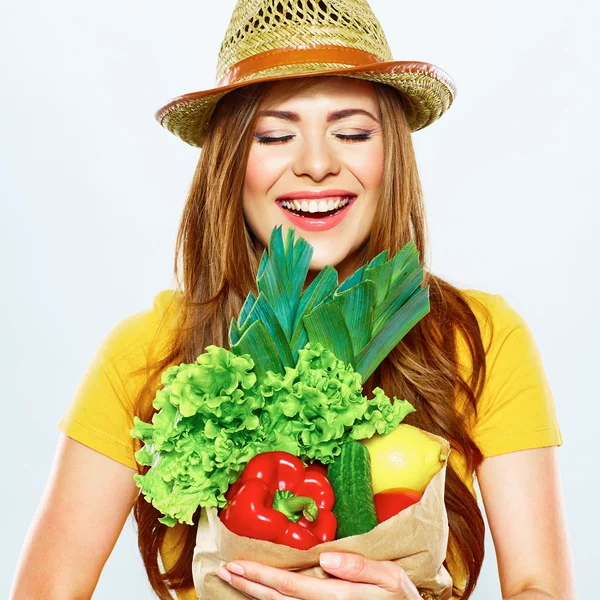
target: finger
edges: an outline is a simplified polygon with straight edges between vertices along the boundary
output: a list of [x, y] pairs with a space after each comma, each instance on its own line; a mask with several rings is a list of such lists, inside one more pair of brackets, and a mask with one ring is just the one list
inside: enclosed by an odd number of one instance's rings
[[239, 591], [245, 596], [254, 600], [298, 600], [300, 599], [284, 595], [274, 589], [248, 579], [243, 576], [230, 572], [228, 569], [222, 567], [217, 570], [217, 575], [229, 583], [233, 587]]
[[393, 594], [406, 593], [410, 592], [418, 594], [417, 590], [401, 567], [394, 562], [369, 560], [362, 556], [357, 554], [343, 552], [335, 553], [321, 553], [320, 558], [320, 564], [323, 569], [334, 576], [348, 581], [373, 584]]
[[[226, 565], [232, 580], [229, 583], [241, 591], [247, 593], [260, 600], [278, 600], [282, 599], [307, 600], [322, 600], [326, 597], [344, 598], [348, 600], [372, 600], [389, 598], [389, 593], [383, 589], [375, 586], [333, 578], [324, 579], [270, 567], [250, 561], [237, 560]], [[405, 600], [411, 600], [408, 596]], [[253, 587], [252, 583], [258, 584]]]
[[[226, 565], [227, 569], [232, 575], [231, 585], [242, 592], [248, 593], [262, 600], [298, 599], [307, 600], [322, 600], [325, 592], [333, 581], [321, 579], [281, 569], [271, 567], [250, 561], [238, 560]], [[347, 582], [337, 581], [339, 586], [348, 586]]]

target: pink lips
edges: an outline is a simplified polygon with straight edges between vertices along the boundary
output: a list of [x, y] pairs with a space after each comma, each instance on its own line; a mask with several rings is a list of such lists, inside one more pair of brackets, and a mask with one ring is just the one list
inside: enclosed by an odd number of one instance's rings
[[276, 201], [288, 200], [305, 199], [309, 200], [333, 197], [354, 197], [357, 195], [347, 190], [337, 189], [332, 189], [330, 190], [321, 190], [319, 191], [311, 190], [291, 192], [287, 194], [284, 194], [276, 198]]
[[[353, 196], [345, 207], [338, 213], [332, 216], [326, 217], [322, 217], [312, 216], [317, 213], [309, 213], [311, 216], [298, 216], [282, 207], [279, 202], [277, 203], [280, 209], [284, 212], [285, 216], [292, 224], [300, 229], [308, 231], [326, 231], [331, 229], [338, 225], [346, 216], [356, 200], [356, 196]], [[303, 195], [296, 198], [289, 196], [281, 197], [281, 199], [316, 199], [318, 196], [311, 196]], [[320, 198], [334, 196], [328, 190], [327, 195], [321, 194]], [[346, 192], [345, 196], [351, 195]]]

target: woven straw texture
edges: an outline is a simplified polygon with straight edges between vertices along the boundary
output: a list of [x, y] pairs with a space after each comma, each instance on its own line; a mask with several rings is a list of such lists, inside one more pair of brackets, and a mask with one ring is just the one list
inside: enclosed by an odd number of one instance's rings
[[282, 0], [250, 0], [238, 3], [234, 10], [231, 20], [220, 49], [216, 75], [218, 81], [229, 68], [238, 61], [255, 55], [258, 47], [262, 51], [283, 47], [325, 44], [332, 44], [359, 49], [379, 57], [383, 61], [392, 61], [393, 58], [381, 26], [367, 2], [362, 0]]
[[[353, 48], [375, 56], [382, 62], [392, 63], [382, 68], [373, 64], [362, 70], [355, 64], [312, 62], [293, 63], [259, 70], [237, 78], [234, 85], [247, 85], [255, 81], [310, 76], [329, 75], [332, 70], [351, 69], [334, 75], [353, 77], [390, 85], [401, 92], [408, 101], [409, 107], [407, 118], [412, 131], [422, 129], [437, 120], [452, 104], [454, 97], [454, 85], [451, 79], [439, 69], [433, 74], [427, 63], [394, 63], [383, 29], [365, 0], [239, 0], [233, 12], [230, 23], [220, 47], [216, 72], [217, 82], [240, 61], [248, 60], [260, 53], [284, 48], [330, 46]], [[231, 85], [224, 93], [219, 88], [178, 96], [155, 113], [161, 125], [190, 145], [198, 147], [202, 146], [210, 118], [219, 99], [231, 89]]]

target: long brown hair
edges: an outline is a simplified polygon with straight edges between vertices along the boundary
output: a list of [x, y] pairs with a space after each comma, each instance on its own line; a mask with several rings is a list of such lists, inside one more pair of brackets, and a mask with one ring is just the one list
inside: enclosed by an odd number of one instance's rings
[[[427, 267], [426, 224], [423, 198], [410, 131], [405, 115], [410, 108], [403, 97], [391, 87], [374, 83], [382, 117], [386, 159], [380, 199], [369, 239], [362, 249], [359, 266], [387, 248], [392, 255], [412, 239], [425, 261], [425, 284], [430, 284], [430, 312], [404, 338], [365, 383], [365, 394], [380, 385], [388, 395], [408, 399], [417, 409], [404, 421], [448, 439], [454, 452], [462, 455], [468, 473], [472, 473], [483, 457], [469, 434], [467, 424], [474, 415], [485, 378], [485, 352], [477, 319], [460, 290], [431, 273]], [[255, 279], [258, 265], [255, 241], [244, 220], [241, 205], [244, 173], [257, 108], [269, 88], [269, 83], [256, 83], [229, 93], [217, 104], [190, 188], [176, 240], [175, 276], [182, 299], [165, 356], [146, 366], [146, 383], [135, 399], [134, 413], [148, 423], [155, 412], [152, 403], [163, 370], [174, 364], [194, 361], [210, 343], [228, 348], [227, 332], [231, 318], [237, 315], [249, 290], [256, 290]], [[445, 498], [449, 522], [448, 557], [453, 565], [461, 564], [468, 581], [463, 592], [455, 587], [454, 594], [466, 600], [471, 595], [480, 572], [484, 553], [484, 522], [475, 498], [450, 463], [447, 470]], [[151, 586], [161, 599], [171, 599], [168, 589], [181, 590], [193, 587], [191, 566], [197, 526], [185, 526], [176, 563], [163, 574], [159, 568], [159, 552], [168, 528], [157, 521], [161, 515], [140, 493], [133, 510], [138, 527], [138, 544]], [[456, 335], [463, 335], [471, 355], [472, 371], [467, 382], [459, 376]], [[140, 474], [149, 468], [138, 466]], [[193, 520], [198, 522], [199, 509]]]

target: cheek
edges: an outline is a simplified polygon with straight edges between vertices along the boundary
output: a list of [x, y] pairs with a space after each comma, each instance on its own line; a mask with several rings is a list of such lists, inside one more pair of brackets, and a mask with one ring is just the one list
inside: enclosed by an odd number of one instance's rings
[[371, 148], [366, 152], [360, 156], [360, 160], [357, 160], [355, 164], [355, 173], [361, 182], [367, 192], [372, 193], [378, 191], [383, 178], [384, 164], [384, 152], [382, 146], [377, 145]]
[[280, 210], [271, 198], [271, 190], [280, 178], [284, 168], [280, 157], [266, 154], [262, 148], [252, 147], [249, 153], [244, 179], [242, 199], [242, 208], [247, 223], [254, 234], [265, 247], [268, 243], [272, 229], [281, 220]]
[[251, 150], [248, 157], [244, 183], [244, 196], [261, 196], [269, 185], [270, 177], [268, 168], [264, 161], [258, 152]]
[[348, 226], [352, 226], [354, 236], [349, 236], [352, 240], [352, 247], [355, 248], [361, 245], [370, 232], [377, 208], [384, 171], [384, 154], [383, 145], [373, 144], [363, 152], [357, 153], [346, 163], [363, 190], [361, 202], [355, 206], [354, 219], [348, 221]]
[[244, 187], [247, 192], [259, 196], [265, 196], [276, 182], [288, 166], [289, 159], [284, 151], [279, 150], [275, 152], [268, 148], [262, 148], [255, 144], [251, 148], [248, 157], [245, 175], [245, 182]]
[[261, 157], [259, 152], [251, 150], [248, 157], [244, 181], [242, 206], [244, 214], [252, 229], [258, 234], [257, 225], [262, 221], [264, 221], [266, 208], [266, 195], [276, 179], [274, 175], [268, 167], [268, 162]]

